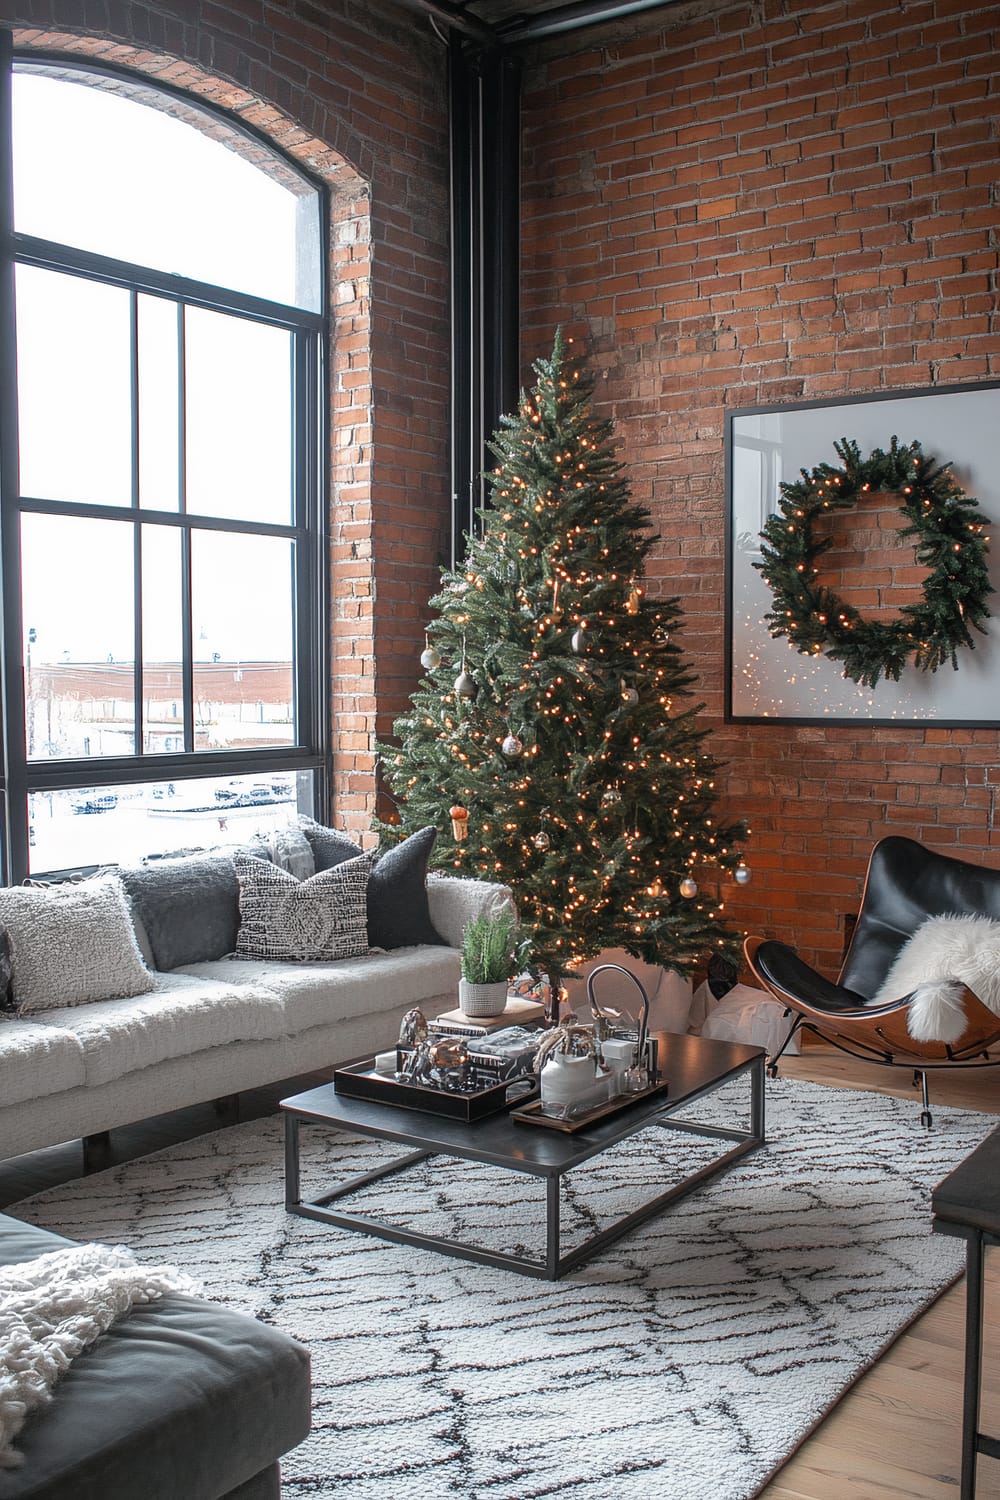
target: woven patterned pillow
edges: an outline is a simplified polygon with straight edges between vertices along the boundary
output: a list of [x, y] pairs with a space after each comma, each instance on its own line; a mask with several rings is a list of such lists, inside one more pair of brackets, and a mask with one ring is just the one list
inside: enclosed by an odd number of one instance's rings
[[235, 953], [237, 958], [267, 959], [290, 962], [325, 961], [367, 954], [367, 886], [375, 856], [374, 851], [360, 855], [302, 881], [273, 864], [240, 852], [233, 857], [240, 888], [240, 924]]

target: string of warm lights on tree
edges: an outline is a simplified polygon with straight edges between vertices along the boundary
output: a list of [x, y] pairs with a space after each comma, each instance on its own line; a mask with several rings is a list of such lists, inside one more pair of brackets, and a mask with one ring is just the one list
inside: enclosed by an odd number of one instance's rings
[[380, 746], [384, 776], [398, 801], [399, 822], [383, 829], [389, 838], [432, 824], [439, 828], [435, 859], [455, 873], [504, 882], [513, 887], [522, 921], [533, 935], [538, 965], [554, 980], [607, 947], [623, 947], [641, 959], [688, 972], [711, 951], [735, 949], [723, 916], [725, 880], [750, 878], [738, 852], [745, 825], [718, 820], [717, 762], [707, 753], [690, 699], [693, 680], [674, 637], [682, 615], [676, 600], [650, 597], [644, 564], [655, 543], [648, 511], [633, 502], [613, 448], [611, 424], [592, 410], [593, 377], [559, 333], [550, 359], [535, 364], [538, 384], [502, 422], [490, 446], [497, 463], [488, 477], [492, 503], [480, 512], [481, 535], [468, 539], [464, 565], [444, 573], [421, 662], [426, 674], [394, 729], [399, 744]]

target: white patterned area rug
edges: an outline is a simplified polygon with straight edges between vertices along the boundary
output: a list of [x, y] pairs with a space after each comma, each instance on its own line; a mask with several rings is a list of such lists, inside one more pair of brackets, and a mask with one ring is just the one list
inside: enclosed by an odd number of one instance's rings
[[[311, 1437], [283, 1461], [284, 1494], [355, 1500], [743, 1500], [754, 1495], [842, 1393], [963, 1267], [964, 1243], [930, 1233], [931, 1188], [998, 1124], [996, 1117], [936, 1107], [933, 1130], [920, 1128], [916, 1102], [781, 1079], [767, 1083], [767, 1146], [555, 1284], [291, 1217], [283, 1209], [281, 1120], [272, 1119], [235, 1126], [38, 1196], [15, 1207], [18, 1216], [78, 1238], [124, 1242], [152, 1263], [167, 1259], [202, 1282], [209, 1296], [273, 1322], [304, 1342], [313, 1353], [314, 1427]], [[408, 1225], [510, 1250], [541, 1251], [545, 1190], [532, 1178], [439, 1157], [364, 1190], [371, 1207]], [[562, 1215], [567, 1243], [589, 1235], [699, 1156], [704, 1139], [652, 1127], [570, 1175]], [[395, 1153], [392, 1147], [303, 1126], [303, 1187], [306, 1198]], [[717, 1095], [700, 1106], [703, 1119], [722, 1113]]]

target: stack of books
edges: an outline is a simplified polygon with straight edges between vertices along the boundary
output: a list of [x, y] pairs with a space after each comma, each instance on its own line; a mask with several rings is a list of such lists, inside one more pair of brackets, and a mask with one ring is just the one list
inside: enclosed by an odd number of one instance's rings
[[476, 1018], [467, 1016], [458, 1007], [436, 1017], [428, 1023], [428, 1031], [433, 1034], [443, 1034], [476, 1037], [484, 1036], [506, 1027], [521, 1026], [543, 1020], [545, 1015], [545, 1005], [540, 1001], [516, 995], [508, 995], [507, 1004], [504, 1011], [497, 1016], [488, 1018]]

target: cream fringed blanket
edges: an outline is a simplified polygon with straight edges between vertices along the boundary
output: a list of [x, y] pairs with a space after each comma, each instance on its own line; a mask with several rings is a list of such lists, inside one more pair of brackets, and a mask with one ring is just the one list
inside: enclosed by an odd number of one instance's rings
[[136, 1304], [147, 1303], [170, 1291], [198, 1294], [196, 1283], [172, 1267], [138, 1265], [128, 1249], [93, 1243], [73, 1247], [0, 1268], [0, 1468], [11, 1468], [22, 1462], [12, 1443], [30, 1414], [51, 1399], [53, 1388], [74, 1358]]

